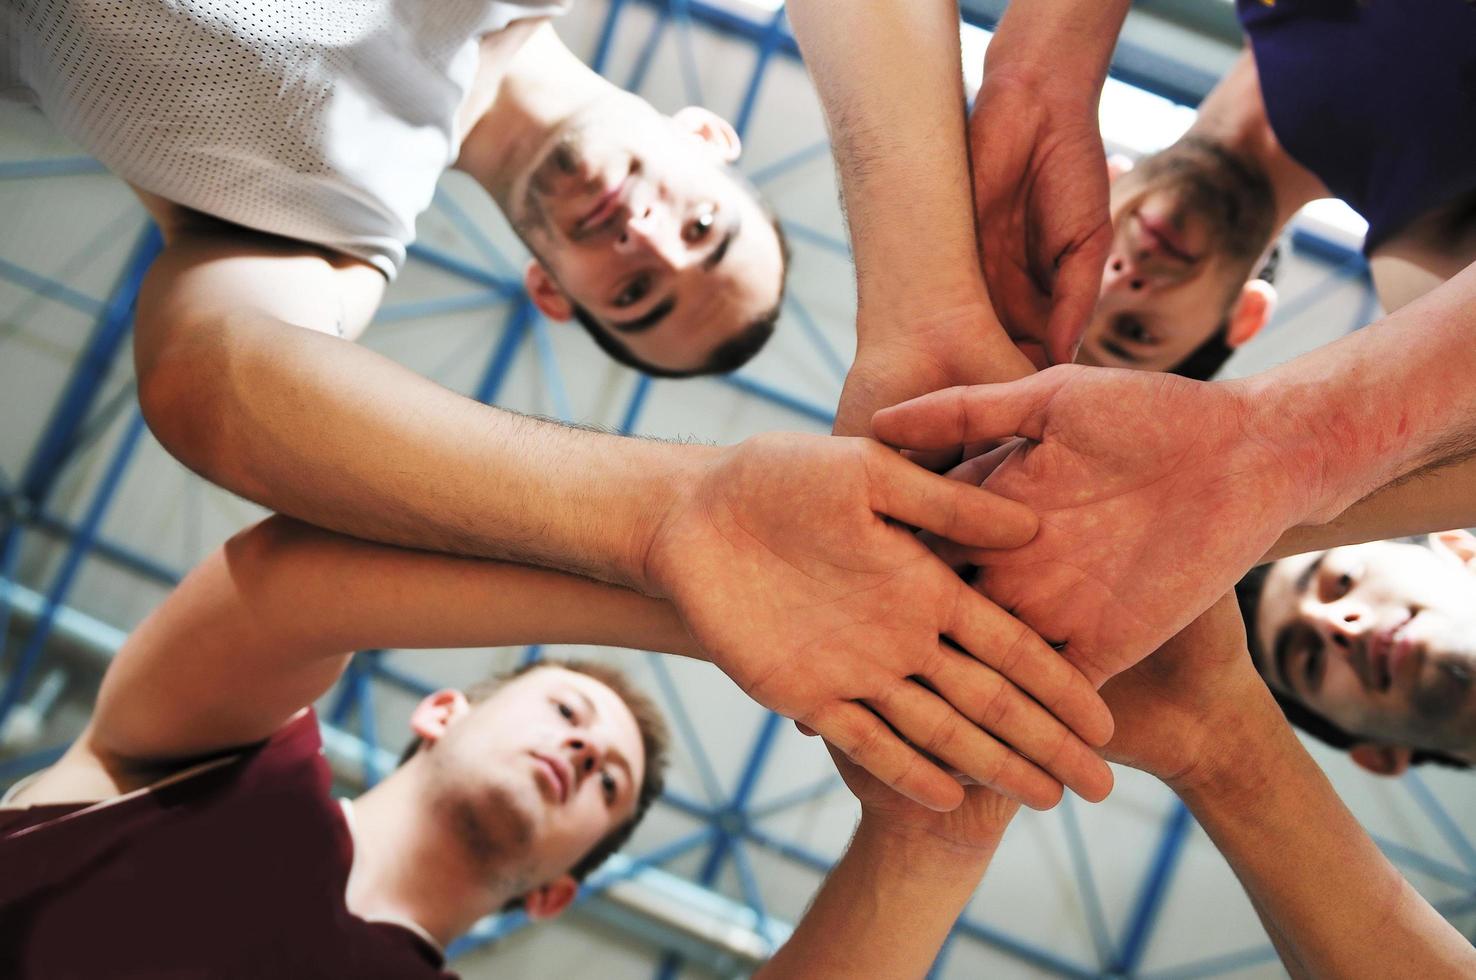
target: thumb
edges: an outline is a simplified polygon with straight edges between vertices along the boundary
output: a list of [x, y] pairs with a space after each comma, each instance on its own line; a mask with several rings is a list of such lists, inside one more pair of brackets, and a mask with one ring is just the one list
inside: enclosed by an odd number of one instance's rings
[[1100, 294], [1103, 270], [1111, 240], [1107, 235], [1093, 235], [1084, 245], [1067, 254], [1056, 271], [1052, 293], [1053, 303], [1045, 335], [1046, 350], [1052, 364], [1072, 363]]
[[1038, 441], [1043, 433], [1046, 406], [1065, 380], [1061, 372], [1053, 369], [1008, 383], [956, 387], [931, 393], [880, 411], [873, 416], [873, 431], [877, 439], [899, 448], [921, 450], [935, 450], [986, 440], [1021, 436]]

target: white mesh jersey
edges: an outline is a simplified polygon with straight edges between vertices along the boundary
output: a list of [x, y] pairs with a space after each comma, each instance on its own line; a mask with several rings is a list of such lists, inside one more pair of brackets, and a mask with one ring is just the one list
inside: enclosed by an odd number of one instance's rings
[[323, 246], [369, 261], [391, 278], [403, 262], [417, 216], [431, 201], [437, 179], [459, 152], [455, 116], [477, 72], [477, 38], [518, 20], [562, 13], [566, 0], [0, 0], [0, 96], [34, 103], [67, 135], [119, 176], [151, 193], [230, 222]]

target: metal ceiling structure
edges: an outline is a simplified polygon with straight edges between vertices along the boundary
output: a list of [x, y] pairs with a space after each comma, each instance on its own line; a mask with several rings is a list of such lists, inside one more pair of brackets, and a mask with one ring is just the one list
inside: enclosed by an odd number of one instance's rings
[[[185, 571], [104, 534], [105, 519], [146, 432], [130, 386], [108, 389], [126, 350], [134, 302], [144, 273], [161, 246], [155, 228], [140, 234], [108, 295], [96, 297], [10, 261], [0, 260], [0, 278], [95, 319], [93, 331], [21, 475], [0, 474], [4, 524], [0, 546], [0, 642], [8, 640], [10, 619], [23, 621], [25, 642], [0, 648], [0, 732], [17, 717], [45, 715], [56, 693], [46, 682], [56, 635], [105, 659], [121, 641], [119, 629], [71, 608], [79, 571], [87, 562], [105, 562], [149, 581], [173, 584]], [[698, 798], [670, 791], [662, 803], [695, 819], [699, 829], [645, 853], [623, 855], [588, 882], [584, 892], [598, 915], [662, 949], [655, 977], [673, 978], [687, 958], [729, 975], [749, 969], [790, 932], [765, 909], [749, 854], [756, 847], [823, 872], [831, 858], [763, 829], [764, 818], [838, 790], [834, 778], [758, 805], [753, 794], [783, 720], [769, 714], [751, 734], [741, 770], [720, 775], [708, 761], [662, 658], [650, 657], [677, 734], [686, 737], [705, 792]], [[1069, 801], [1060, 809], [1081, 901], [1095, 945], [1095, 961], [1080, 962], [966, 916], [959, 920], [933, 972], [943, 976], [952, 945], [980, 941], [1045, 972], [1066, 977], [1153, 976], [1162, 980], [1212, 976], [1275, 959], [1269, 943], [1157, 973], [1143, 972], [1144, 956], [1193, 822], [1181, 804], [1169, 808], [1153, 851], [1144, 854], [1140, 882], [1125, 929], [1109, 930], [1076, 814]], [[531, 345], [551, 402], [568, 419], [570, 403], [544, 320], [524, 295], [514, 265], [449, 196], [438, 195], [435, 208], [461, 233], [476, 261], [425, 243], [411, 247], [412, 260], [447, 272], [459, 286], [438, 297], [386, 305], [376, 322], [473, 309], [494, 310], [504, 324], [472, 396], [495, 405], [517, 354]], [[749, 127], [773, 60], [799, 58], [781, 9], [768, 13], [741, 3], [694, 0], [611, 0], [590, 63], [603, 71], [620, 31], [647, 30], [631, 71], [614, 81], [640, 92], [657, 47], [674, 34], [690, 102], [705, 103], [692, 32], [713, 31], [751, 44], [752, 68], [732, 116], [740, 133]], [[429, 680], [391, 664], [384, 651], [366, 651], [354, 660], [324, 713], [325, 739], [337, 763], [372, 784], [393, 762], [376, 729], [375, 699], [386, 686], [420, 693], [435, 687]], [[1383, 842], [1394, 861], [1452, 884], [1463, 893], [1441, 910], [1453, 916], [1476, 908], [1476, 848], [1418, 775], [1409, 774], [1403, 784], [1459, 859], [1456, 863]], [[806, 419], [827, 423], [847, 364], [800, 298], [790, 295], [783, 318], [804, 337], [837, 386], [826, 392], [791, 391], [742, 372], [721, 382]], [[1193, 105], [1214, 80], [1202, 70], [1125, 41], [1113, 66], [1116, 77], [1180, 102]], [[1326, 267], [1325, 281], [1285, 304], [1278, 322], [1294, 319], [1334, 288], [1361, 283], [1367, 299], [1351, 329], [1369, 321], [1375, 309], [1362, 258], [1345, 246], [1305, 232], [1294, 236], [1294, 247]], [[1228, 3], [1143, 2], [1143, 13], [1222, 43], [1235, 41]], [[83, 456], [107, 452], [102, 475], [78, 514], [55, 505], [56, 484]], [[0, 162], [0, 180], [56, 178], [99, 170], [91, 159], [68, 157]], [[16, 581], [22, 540], [32, 534], [64, 543], [64, 554], [43, 582]], [[453, 958], [523, 927], [526, 919], [516, 914], [484, 921], [452, 949]], [[761, 186], [829, 152], [824, 142], [805, 146], [749, 175]], [[44, 746], [0, 761], [0, 786], [57, 758], [64, 746]], [[785, 219], [786, 232], [799, 244], [848, 257], [847, 245], [824, 231]], [[681, 383], [640, 379], [622, 413], [621, 431], [638, 432], [652, 386]], [[966, 19], [988, 30], [1000, 4], [967, 2]], [[712, 890], [720, 870], [736, 868], [742, 902]], [[702, 854], [698, 872], [688, 880], [663, 869], [680, 856]], [[657, 13], [637, 27], [626, 15], [637, 7]]]

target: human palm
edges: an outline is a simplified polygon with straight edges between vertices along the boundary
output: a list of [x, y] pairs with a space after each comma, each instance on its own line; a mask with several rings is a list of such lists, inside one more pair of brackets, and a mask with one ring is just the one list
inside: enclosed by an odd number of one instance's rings
[[1030, 539], [1036, 521], [1024, 506], [932, 474], [869, 440], [770, 434], [754, 438], [717, 458], [696, 491], [665, 518], [651, 551], [651, 577], [676, 603], [698, 644], [751, 698], [826, 737], [889, 786], [936, 809], [957, 806], [963, 793], [953, 779], [918, 750], [1035, 807], [1054, 805], [1062, 783], [1093, 799], [1110, 789], [1110, 773], [1074, 730], [1098, 745], [1110, 734], [1111, 719], [1090, 685], [1023, 626], [964, 585], [896, 520], [987, 547], [1012, 547]]
[[1276, 453], [1246, 434], [1250, 410], [1234, 385], [1197, 383], [1170, 376], [1064, 366], [1009, 385], [980, 386], [937, 393], [877, 414], [874, 423], [878, 437], [896, 446], [925, 450], [1017, 434], [1027, 438], [989, 476], [984, 486], [1004, 496], [1029, 503], [1040, 519], [1040, 532], [1021, 549], [975, 551], [983, 592], [1051, 642], [1064, 645], [1064, 654], [1096, 685], [1134, 664], [1182, 629], [1236, 581], [1297, 518], [1294, 484]]
[[1033, 341], [1044, 347], [1053, 363], [1069, 363], [1097, 300], [1111, 236], [1105, 155], [1094, 105], [1076, 100], [1053, 99], [1005, 71], [987, 69], [970, 121], [969, 132], [977, 226], [984, 273], [991, 299], [1010, 337], [1018, 343]]

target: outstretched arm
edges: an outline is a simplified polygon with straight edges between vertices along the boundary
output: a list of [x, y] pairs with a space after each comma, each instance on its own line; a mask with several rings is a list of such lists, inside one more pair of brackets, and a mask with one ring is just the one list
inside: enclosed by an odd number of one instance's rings
[[827, 115], [856, 262], [858, 295], [857, 354], [839, 406], [835, 431], [844, 435], [869, 433], [870, 414], [880, 407], [951, 384], [1006, 380], [1030, 373], [1030, 363], [1009, 343], [990, 307], [979, 264], [971, 212], [957, 4], [951, 0], [793, 0], [786, 9]]
[[1476, 968], [1476, 952], [1402, 877], [1360, 827], [1291, 730], [1251, 663], [1234, 596], [1228, 595], [1146, 661], [1111, 681], [1103, 690], [1120, 723], [1107, 757], [1159, 776], [1179, 795], [1237, 873], [1292, 975], [1321, 977], [1470, 976]]
[[276, 516], [237, 535], [193, 570], [173, 593], [130, 636], [105, 677], [92, 724], [91, 739], [107, 756], [144, 761], [186, 758], [261, 740], [330, 688], [357, 649], [493, 647], [540, 642], [621, 646], [696, 655], [696, 647], [670, 605], [624, 589], [551, 570], [381, 546]]

